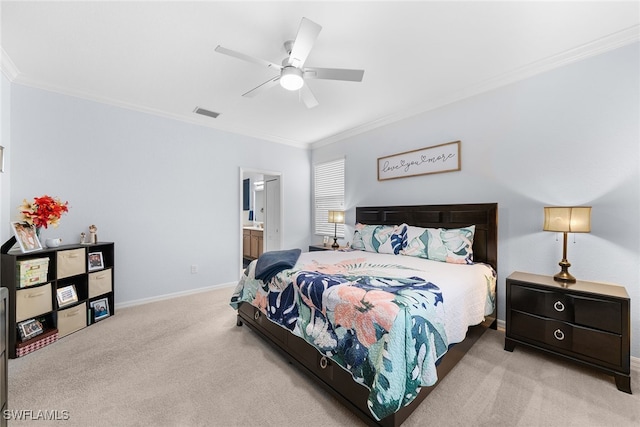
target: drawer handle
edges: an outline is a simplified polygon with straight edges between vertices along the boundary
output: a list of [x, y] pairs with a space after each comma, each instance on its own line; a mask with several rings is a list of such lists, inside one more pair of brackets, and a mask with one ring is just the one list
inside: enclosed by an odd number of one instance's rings
[[104, 275], [99, 275], [95, 276], [96, 281], [97, 280], [101, 280], [105, 278], [107, 276], [103, 274]]
[[32, 294], [28, 294], [27, 297], [30, 298], [34, 298], [42, 296], [46, 293], [44, 292], [39, 292], [41, 293]]
[[553, 306], [556, 311], [561, 312], [565, 310], [565, 305], [560, 301], [556, 301]]
[[254, 314], [254, 320], [258, 320], [260, 317], [260, 311], [256, 310]]
[[319, 364], [321, 369], [326, 369], [328, 365], [328, 361], [327, 357], [323, 356], [320, 360]]
[[78, 315], [80, 312], [81, 311], [77, 309], [77, 310], [67, 312], [65, 317], [72, 317]]
[[564, 340], [565, 336], [565, 335], [562, 330], [558, 329], [556, 330], [555, 330], [553, 334], [556, 339], [560, 341]]

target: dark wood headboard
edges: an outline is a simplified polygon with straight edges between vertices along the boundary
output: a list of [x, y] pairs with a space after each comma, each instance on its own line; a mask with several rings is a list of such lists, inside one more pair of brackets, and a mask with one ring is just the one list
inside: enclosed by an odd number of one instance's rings
[[474, 261], [488, 263], [498, 272], [497, 259], [497, 246], [498, 241], [497, 230], [497, 203], [488, 203], [486, 204], [467, 204], [433, 205], [364, 207], [356, 207], [356, 221], [363, 224], [398, 225], [404, 223], [415, 226], [429, 228], [458, 228], [472, 225], [476, 226], [473, 246], [474, 256]]

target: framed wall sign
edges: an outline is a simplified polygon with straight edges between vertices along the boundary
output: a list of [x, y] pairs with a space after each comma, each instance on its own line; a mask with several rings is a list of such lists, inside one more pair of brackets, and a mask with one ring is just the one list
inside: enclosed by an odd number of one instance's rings
[[461, 170], [460, 140], [447, 143], [378, 158], [378, 181], [421, 175], [457, 171]]

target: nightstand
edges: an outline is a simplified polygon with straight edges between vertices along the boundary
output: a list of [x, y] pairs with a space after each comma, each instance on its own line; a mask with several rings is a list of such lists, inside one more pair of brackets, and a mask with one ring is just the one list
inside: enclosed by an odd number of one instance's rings
[[555, 281], [553, 277], [519, 272], [514, 272], [506, 280], [506, 323], [505, 350], [512, 351], [519, 344], [538, 349], [597, 369], [615, 377], [616, 386], [619, 390], [630, 393], [630, 299], [624, 287], [593, 282], [579, 281], [570, 285]]
[[327, 246], [321, 245], [323, 244], [314, 245], [310, 245], [309, 248], [309, 252], [318, 251], [343, 250], [342, 249], [348, 248], [345, 246], [341, 246], [337, 248], [332, 248], [330, 244], [328, 242]]

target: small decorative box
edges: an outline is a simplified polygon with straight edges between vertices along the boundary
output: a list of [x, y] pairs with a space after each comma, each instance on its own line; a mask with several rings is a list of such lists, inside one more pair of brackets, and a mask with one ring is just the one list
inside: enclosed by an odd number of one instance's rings
[[21, 288], [32, 286], [47, 282], [48, 272], [49, 258], [37, 258], [20, 261], [17, 262], [17, 276], [18, 286]]
[[48, 345], [57, 341], [58, 337], [58, 329], [53, 329], [49, 330], [38, 336], [23, 342], [16, 344], [16, 356], [20, 357], [42, 348]]

